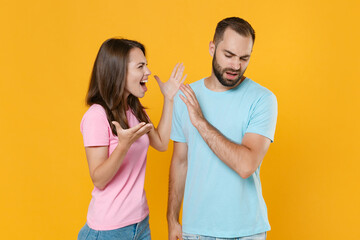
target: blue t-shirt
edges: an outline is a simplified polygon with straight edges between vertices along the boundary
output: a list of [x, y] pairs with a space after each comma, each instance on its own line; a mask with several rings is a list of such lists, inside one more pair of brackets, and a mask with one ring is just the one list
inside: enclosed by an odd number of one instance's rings
[[[262, 196], [262, 190], [260, 180], [260, 167], [247, 179], [242, 178], [215, 155], [202, 138], [198, 131], [191, 123], [185, 103], [176, 95], [174, 102], [174, 108], [171, 135], [172, 140], [178, 142], [186, 142], [188, 146], [188, 165], [183, 206], [182, 229], [185, 233], [217, 237], [230, 238], [252, 235], [270, 230], [266, 205]], [[277, 101], [274, 93], [247, 78], [239, 86], [224, 92], [214, 92], [205, 87], [204, 78], [190, 85], [195, 93], [201, 107], [203, 114], [207, 121], [220, 131], [223, 135], [233, 142], [240, 144], [245, 133], [249, 132], [262, 135], [273, 141], [277, 116]]]

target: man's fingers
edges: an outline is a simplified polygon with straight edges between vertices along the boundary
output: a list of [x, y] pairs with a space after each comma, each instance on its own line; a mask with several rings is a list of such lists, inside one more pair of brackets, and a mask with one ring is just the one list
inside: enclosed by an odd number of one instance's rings
[[179, 95], [183, 102], [188, 106], [188, 100], [181, 94]]
[[188, 90], [195, 96], [197, 95], [195, 93], [189, 84], [184, 85], [188, 88], [186, 89], [190, 89]]
[[180, 98], [183, 100], [186, 105], [190, 104], [193, 105], [193, 102], [189, 94], [186, 89], [182, 88], [180, 88], [182, 92], [184, 95], [180, 94]]
[[179, 240], [183, 240], [182, 236], [182, 232], [180, 231], [178, 231], [177, 236], [177, 237]]
[[189, 94], [194, 102], [198, 102], [196, 96], [196, 95], [192, 88], [191, 88], [189, 84], [185, 84], [187, 85], [184, 85], [188, 91]]
[[191, 104], [194, 104], [196, 102], [196, 98], [194, 97], [192, 92], [188, 89], [189, 88], [185, 86], [187, 85], [182, 85], [180, 88], [182, 92], [183, 92], [187, 99]]
[[182, 235], [181, 233], [175, 233], [175, 234], [170, 236], [169, 240], [183, 240]]

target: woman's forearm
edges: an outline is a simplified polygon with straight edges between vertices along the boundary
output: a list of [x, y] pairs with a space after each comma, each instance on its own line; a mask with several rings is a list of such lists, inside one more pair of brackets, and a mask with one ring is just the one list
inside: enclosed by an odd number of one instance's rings
[[[103, 190], [106, 186], [113, 178], [119, 169], [128, 151], [129, 146], [122, 145], [118, 145], [114, 150], [110, 156], [105, 160], [104, 160], [92, 170], [90, 168], [90, 173], [94, 186], [101, 190]], [[100, 152], [96, 153], [95, 151], [101, 149], [92, 149], [86, 149], [88, 160], [93, 158], [93, 162], [98, 161], [94, 159], [99, 158], [98, 154], [105, 154]], [[107, 155], [108, 148], [106, 148], [106, 153]]]
[[170, 137], [171, 127], [172, 121], [173, 101], [166, 98], [164, 98], [164, 101], [162, 113], [158, 126], [154, 130], [154, 132], [149, 134], [151, 147], [152, 146], [159, 151], [166, 151], [167, 149]]

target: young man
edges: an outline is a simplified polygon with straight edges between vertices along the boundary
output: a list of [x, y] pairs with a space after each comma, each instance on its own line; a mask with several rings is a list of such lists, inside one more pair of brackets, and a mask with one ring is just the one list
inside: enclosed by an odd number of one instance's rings
[[[211, 76], [180, 88], [182, 93], [175, 98], [171, 138], [174, 142], [174, 149], [170, 171], [168, 211], [167, 216], [168, 220], [169, 240], [184, 239], [213, 239], [217, 238], [244, 239], [266, 239], [266, 232], [270, 230], [267, 214], [267, 209], [263, 198], [259, 174], [261, 163], [274, 137], [277, 114], [277, 100], [273, 93], [243, 75], [248, 65], [252, 51], [255, 37], [255, 32], [249, 23], [240, 18], [233, 17], [222, 20], [218, 23], [213, 40], [209, 46], [210, 53], [213, 58]], [[179, 223], [179, 213], [184, 196], [182, 226]]]

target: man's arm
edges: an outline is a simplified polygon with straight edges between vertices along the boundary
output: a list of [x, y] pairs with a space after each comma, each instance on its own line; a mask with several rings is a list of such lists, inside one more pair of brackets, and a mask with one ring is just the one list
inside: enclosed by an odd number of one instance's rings
[[172, 159], [170, 169], [169, 183], [168, 206], [167, 212], [168, 228], [169, 240], [173, 240], [182, 239], [182, 228], [179, 222], [179, 214], [184, 194], [186, 176], [187, 172], [187, 154], [188, 148], [186, 143], [178, 142], [174, 142], [174, 146]]
[[190, 119], [193, 125], [198, 131], [204, 140], [216, 155], [221, 160], [240, 175], [243, 178], [247, 178], [253, 174], [260, 164], [264, 157], [270, 145], [270, 139], [261, 135], [253, 133], [246, 133], [244, 136], [241, 144], [234, 143], [228, 139], [223, 135], [205, 119], [203, 115], [195, 94], [189, 85], [183, 85], [180, 89], [185, 94], [186, 98], [180, 94], [180, 97], [186, 105], [188, 110]]

